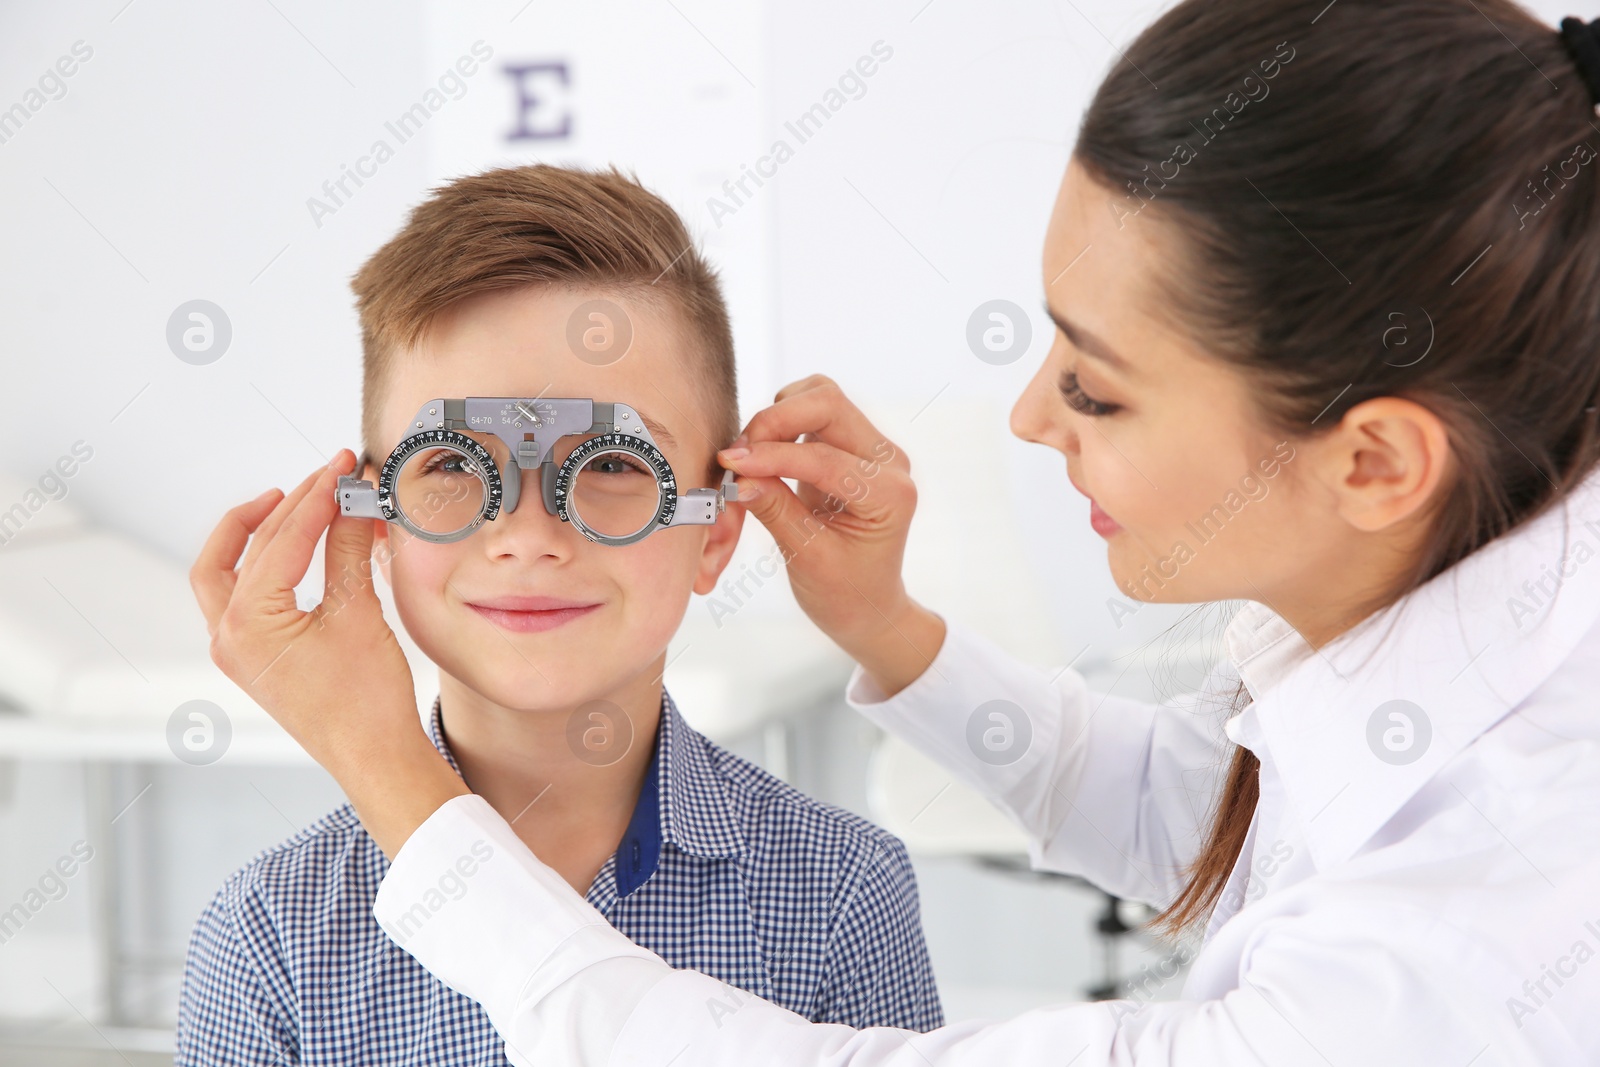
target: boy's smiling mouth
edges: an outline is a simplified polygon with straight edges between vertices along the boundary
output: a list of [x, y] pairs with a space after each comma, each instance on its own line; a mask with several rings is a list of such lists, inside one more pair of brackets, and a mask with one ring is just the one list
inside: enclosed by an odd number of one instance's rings
[[503, 596], [467, 602], [467, 606], [503, 629], [519, 633], [540, 632], [550, 630], [589, 613], [602, 605], [594, 602], [583, 602], [547, 596]]

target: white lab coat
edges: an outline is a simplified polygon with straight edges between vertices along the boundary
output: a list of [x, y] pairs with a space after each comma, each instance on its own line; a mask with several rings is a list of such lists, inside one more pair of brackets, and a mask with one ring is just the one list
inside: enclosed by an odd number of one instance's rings
[[[994, 800], [1028, 832], [1035, 866], [1085, 875], [1118, 895], [1164, 905], [1174, 897], [1203, 832], [1232, 739], [1261, 758], [1261, 795], [1247, 843], [1197, 952], [1178, 946], [1154, 979], [1193, 957], [1180, 998], [1157, 1000], [1149, 978], [1129, 999], [1038, 1009], [999, 1023], [959, 1023], [927, 1034], [815, 1024], [703, 975], [674, 969], [626, 939], [530, 852], [481, 797], [459, 797], [442, 806], [406, 843], [381, 886], [374, 912], [387, 932], [448, 985], [484, 1004], [516, 1064], [953, 1066], [958, 1064], [1174, 1067], [1600, 1064], [1600, 554], [1600, 472], [1555, 507], [1315, 652], [1268, 607], [1248, 603], [1227, 628], [1228, 655], [1199, 693], [1155, 705], [1094, 693], [1072, 669], [1054, 676], [1019, 663], [957, 623], [927, 673], [887, 701], [856, 671], [849, 702]], [[1020, 708], [1032, 736], [1022, 757], [1003, 766], [976, 757], [968, 729], [975, 709], [999, 698]], [[1254, 699], [1226, 721], [1225, 700], [1240, 677]], [[494, 858], [472, 861], [474, 842]]]

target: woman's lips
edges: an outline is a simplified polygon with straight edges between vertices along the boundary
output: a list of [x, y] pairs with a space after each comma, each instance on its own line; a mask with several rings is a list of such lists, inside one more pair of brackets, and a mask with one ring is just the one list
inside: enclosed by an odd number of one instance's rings
[[1104, 537], [1109, 537], [1122, 528], [1120, 525], [1100, 508], [1091, 498], [1090, 520], [1092, 526], [1097, 533]]
[[1122, 528], [1119, 524], [1102, 510], [1092, 497], [1081, 488], [1069, 473], [1068, 478], [1072, 485], [1090, 501], [1090, 517], [1091, 525], [1097, 533], [1104, 537], [1109, 537]]
[[549, 597], [499, 597], [484, 601], [468, 602], [468, 606], [496, 625], [511, 632], [528, 633], [548, 631], [589, 613], [602, 605], [595, 603], [583, 603]]

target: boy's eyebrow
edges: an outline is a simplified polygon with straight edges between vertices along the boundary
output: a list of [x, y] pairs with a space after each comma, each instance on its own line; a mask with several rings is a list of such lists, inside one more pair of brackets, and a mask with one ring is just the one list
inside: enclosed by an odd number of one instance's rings
[[659, 443], [676, 450], [678, 444], [673, 434], [660, 423], [636, 407], [635, 410], [646, 427]]
[[1129, 362], [1110, 348], [1103, 340], [1068, 321], [1065, 317], [1050, 306], [1047, 299], [1044, 303], [1044, 309], [1047, 315], [1073, 346], [1088, 355], [1099, 359], [1128, 376], [1134, 376], [1135, 372]]

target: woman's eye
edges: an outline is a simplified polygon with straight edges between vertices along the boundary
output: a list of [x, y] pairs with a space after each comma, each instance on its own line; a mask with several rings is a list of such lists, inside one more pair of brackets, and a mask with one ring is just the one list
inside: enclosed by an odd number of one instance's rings
[[1121, 409], [1121, 405], [1096, 400], [1083, 391], [1078, 382], [1075, 371], [1067, 371], [1062, 374], [1059, 385], [1059, 390], [1069, 406], [1080, 413], [1092, 417], [1096, 417], [1109, 415]]

